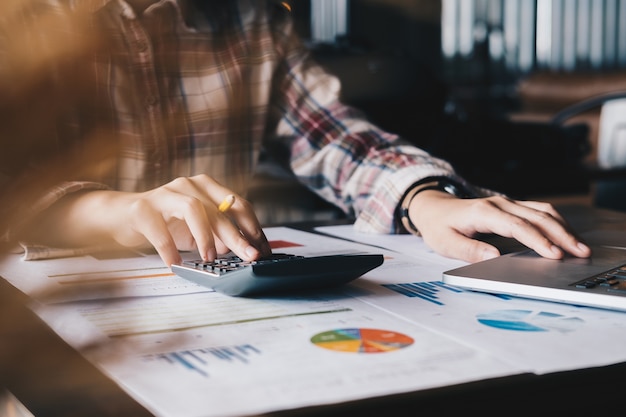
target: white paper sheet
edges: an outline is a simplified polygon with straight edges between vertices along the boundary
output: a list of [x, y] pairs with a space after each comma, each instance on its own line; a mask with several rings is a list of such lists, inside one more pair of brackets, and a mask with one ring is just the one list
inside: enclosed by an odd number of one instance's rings
[[435, 281], [420, 281], [415, 278], [390, 284], [381, 285], [370, 282], [357, 283], [365, 290], [359, 294], [362, 300], [441, 333], [457, 339], [478, 349], [483, 349], [512, 365], [538, 374], [606, 365], [626, 361], [626, 313], [504, 296], [467, 291]]
[[[101, 252], [91, 255], [44, 260], [24, 261], [21, 254], [8, 254], [0, 260], [0, 275], [21, 291], [44, 303], [117, 297], [135, 297], [190, 293], [207, 291], [207, 289], [176, 276], [162, 261], [158, 255], [129, 250], [112, 253]], [[183, 258], [197, 258], [197, 254], [183, 253]]]
[[[127, 300], [77, 302], [69, 306], [56, 304], [43, 307], [37, 311], [58, 333], [84, 351], [86, 356], [157, 416], [180, 417], [240, 416], [315, 405], [328, 404], [448, 385], [486, 378], [509, 375], [520, 371], [479, 349], [474, 349], [443, 335], [398, 318], [336, 291], [318, 297], [253, 300], [230, 298], [217, 293], [206, 293]], [[103, 336], [112, 340], [99, 349], [85, 349]], [[371, 353], [359, 349], [360, 337]], [[347, 333], [353, 336], [350, 340], [341, 336]]]
[[315, 231], [331, 236], [348, 240], [356, 243], [365, 244], [408, 255], [417, 261], [421, 261], [431, 266], [440, 265], [452, 269], [468, 263], [462, 261], [444, 257], [434, 252], [429, 246], [425, 244], [422, 238], [409, 234], [383, 234], [365, 233], [356, 231], [352, 225], [337, 225], [335, 226], [323, 226], [315, 228]]
[[[413, 262], [389, 271], [392, 265], [388, 264], [368, 274], [368, 280], [357, 281], [355, 285], [362, 287], [361, 299], [378, 307], [462, 341], [480, 349], [484, 349], [510, 364], [538, 374], [606, 365], [626, 361], [626, 313], [499, 295], [474, 292], [447, 285], [440, 281], [442, 272], [455, 266], [456, 261], [442, 258], [428, 250], [414, 256], [415, 247], [419, 251], [423, 250], [424, 241], [411, 235], [389, 236], [378, 239], [376, 235], [355, 232], [351, 226], [342, 225], [317, 228], [324, 233], [360, 242], [379, 242], [380, 246], [408, 255]], [[625, 232], [615, 232], [609, 244], [623, 245]], [[596, 232], [584, 234], [591, 243], [597, 241]]]

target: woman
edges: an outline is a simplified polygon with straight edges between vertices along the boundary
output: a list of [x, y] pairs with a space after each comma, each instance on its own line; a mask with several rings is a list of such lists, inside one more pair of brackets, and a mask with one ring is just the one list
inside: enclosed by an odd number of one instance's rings
[[[490, 232], [514, 238], [548, 258], [561, 258], [566, 252], [579, 257], [590, 256], [590, 249], [577, 239], [551, 204], [529, 201], [516, 201], [469, 184], [457, 175], [447, 162], [433, 157], [398, 136], [381, 130], [364, 119], [359, 112], [339, 102], [340, 82], [313, 62], [295, 33], [288, 10], [272, 1], [146, 0], [84, 0], [89, 7], [89, 28], [102, 35], [106, 46], [77, 63], [91, 81], [72, 107], [58, 116], [56, 130], [48, 132], [59, 149], [81, 146], [87, 133], [107, 131], [116, 154], [93, 172], [63, 177], [66, 181], [49, 188], [22, 217], [32, 219], [31, 226], [20, 237], [31, 242], [59, 247], [75, 247], [116, 244], [131, 247], [152, 244], [167, 265], [180, 261], [179, 250], [196, 249], [206, 261], [230, 250], [246, 260], [255, 260], [271, 252], [251, 204], [244, 197], [262, 148], [280, 151], [285, 165], [306, 186], [356, 219], [355, 228], [372, 233], [416, 233], [439, 254], [472, 262], [498, 256], [498, 249], [473, 237]], [[73, 12], [71, 2], [62, 0], [40, 0], [49, 7], [35, 11], [60, 17]], [[49, 65], [57, 86], [70, 88], [72, 81]], [[231, 193], [237, 198], [225, 215], [217, 207]]]

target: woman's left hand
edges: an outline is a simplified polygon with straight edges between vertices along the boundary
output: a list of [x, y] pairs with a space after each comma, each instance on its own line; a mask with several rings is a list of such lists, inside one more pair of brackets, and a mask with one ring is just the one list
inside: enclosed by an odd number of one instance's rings
[[409, 208], [409, 217], [421, 234], [425, 242], [436, 252], [448, 257], [460, 259], [469, 262], [475, 262], [500, 256], [499, 250], [491, 244], [475, 239], [478, 234], [494, 234], [515, 239], [544, 257], [554, 259], [560, 259], [567, 253], [577, 257], [585, 258], [591, 256], [591, 249], [576, 236], [563, 218], [551, 204], [537, 201], [519, 201], [500, 196], [471, 199], [460, 199], [444, 192], [433, 190], [424, 190], [414, 197]]

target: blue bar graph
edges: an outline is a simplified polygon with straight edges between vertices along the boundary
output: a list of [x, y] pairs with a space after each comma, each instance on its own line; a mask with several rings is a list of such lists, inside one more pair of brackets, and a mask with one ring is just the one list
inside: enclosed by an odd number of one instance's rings
[[144, 356], [144, 361], [153, 361], [164, 362], [177, 366], [181, 366], [190, 371], [195, 372], [204, 377], [209, 377], [209, 369], [216, 360], [224, 362], [248, 364], [252, 356], [256, 356], [261, 355], [261, 351], [255, 347], [249, 344], [226, 347], [199, 348], [197, 349], [169, 352]]
[[433, 303], [439, 305], [443, 305], [445, 304], [438, 299], [437, 293], [442, 290], [450, 291], [456, 293], [462, 293], [462, 290], [439, 281], [434, 281], [430, 282], [420, 282], [396, 284], [385, 284], [382, 286], [409, 297], [416, 297]]
[[[473, 291], [463, 289], [443, 283], [442, 281], [433, 281], [429, 282], [419, 282], [395, 284], [383, 284], [382, 286], [408, 297], [419, 298], [441, 306], [446, 305], [439, 299], [438, 294], [441, 290], [445, 290], [459, 294]], [[487, 294], [505, 300], [509, 300], [515, 297], [506, 294], [486, 293], [481, 294]]]

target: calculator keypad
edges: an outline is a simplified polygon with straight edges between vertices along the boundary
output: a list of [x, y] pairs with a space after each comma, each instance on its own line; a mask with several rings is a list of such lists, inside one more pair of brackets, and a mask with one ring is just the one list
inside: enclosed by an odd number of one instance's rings
[[217, 258], [213, 261], [193, 260], [189, 260], [183, 261], [183, 265], [195, 268], [216, 277], [221, 276], [229, 272], [251, 266], [278, 262], [291, 259], [302, 258], [302, 256], [282, 253], [276, 253], [256, 261], [244, 261], [239, 257], [234, 255]]

